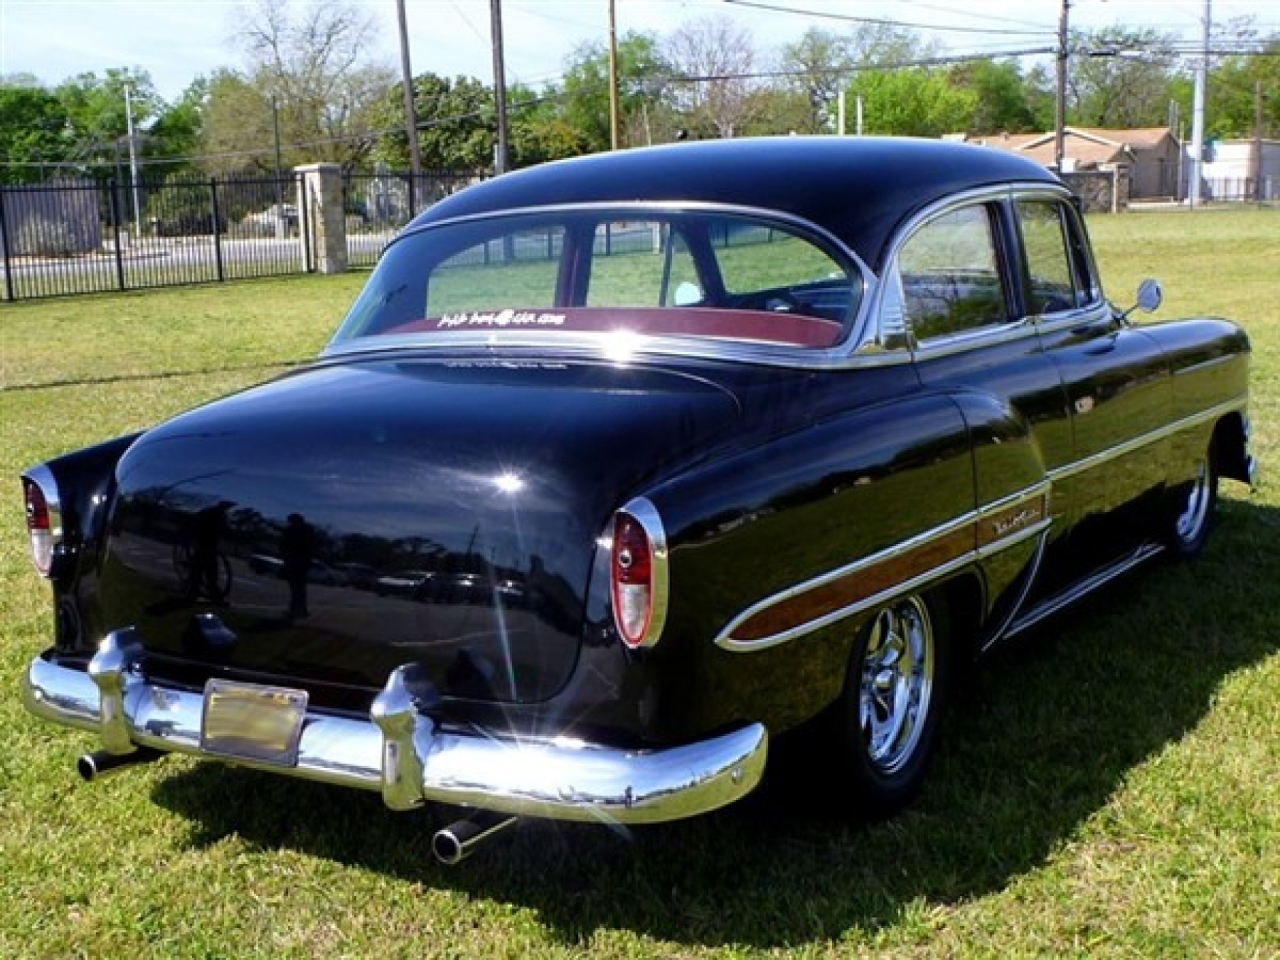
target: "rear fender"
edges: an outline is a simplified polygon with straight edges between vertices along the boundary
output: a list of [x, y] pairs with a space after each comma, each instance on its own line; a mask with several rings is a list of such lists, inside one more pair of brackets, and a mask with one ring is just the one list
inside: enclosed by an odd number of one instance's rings
[[94, 547], [99, 543], [114, 486], [114, 471], [119, 459], [140, 434], [132, 434], [64, 455], [32, 468], [23, 474], [24, 479], [30, 478], [43, 468], [55, 481], [62, 512], [63, 546], [52, 576], [56, 583], [74, 582], [87, 555], [92, 556]]
[[56, 488], [55, 492], [61, 511], [62, 540], [56, 551], [49, 577], [54, 587], [56, 611], [56, 647], [62, 651], [87, 651], [102, 627], [96, 623], [96, 577], [115, 488], [115, 468], [122, 455], [141, 434], [131, 434], [67, 454], [31, 468], [23, 474], [23, 480], [39, 478], [46, 482], [51, 478]]
[[778, 731], [807, 720], [840, 695], [852, 642], [882, 591], [902, 582], [939, 575], [972, 552], [973, 470], [966, 426], [955, 403], [939, 392], [859, 408], [692, 470], [645, 493], [661, 514], [669, 541], [670, 599], [666, 631], [648, 657], [663, 681], [656, 712], [670, 727], [695, 733], [750, 718]]

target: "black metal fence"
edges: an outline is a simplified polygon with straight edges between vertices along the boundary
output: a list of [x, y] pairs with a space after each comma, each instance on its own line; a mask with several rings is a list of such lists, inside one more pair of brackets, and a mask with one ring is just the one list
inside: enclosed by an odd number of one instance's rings
[[344, 207], [346, 212], [347, 242], [349, 263], [354, 267], [373, 266], [385, 246], [406, 223], [434, 203], [481, 179], [478, 173], [443, 170], [433, 170], [414, 175], [406, 172], [348, 173], [344, 175]]
[[[299, 176], [293, 173], [278, 176], [214, 179], [67, 180], [36, 185], [0, 186], [0, 301], [287, 275], [312, 271], [307, 204], [298, 205]], [[388, 241], [417, 213], [480, 178], [477, 173], [435, 170], [416, 175], [391, 171], [344, 175], [344, 204], [349, 264], [356, 268], [374, 265]]]
[[1247, 202], [1254, 201], [1265, 202], [1280, 199], [1280, 178], [1264, 177], [1260, 185], [1256, 178], [1250, 177], [1230, 178], [1221, 177], [1217, 178], [1207, 178], [1203, 181], [1202, 195], [1205, 199], [1221, 202]]
[[32, 186], [0, 187], [0, 297], [8, 300], [179, 285], [297, 273], [309, 270], [305, 245], [306, 215], [296, 204], [297, 177], [289, 176], [233, 179], [66, 181]]

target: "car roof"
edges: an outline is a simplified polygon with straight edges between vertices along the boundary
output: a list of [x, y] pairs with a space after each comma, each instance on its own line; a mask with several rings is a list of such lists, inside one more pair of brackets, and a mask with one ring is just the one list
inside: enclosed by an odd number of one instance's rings
[[816, 136], [751, 138], [680, 143], [597, 154], [538, 165], [477, 184], [434, 205], [413, 222], [414, 227], [449, 219], [529, 207], [579, 203], [642, 202], [708, 202], [783, 211], [821, 226], [842, 240], [872, 269], [878, 270], [892, 232], [903, 220], [934, 201], [959, 192], [1014, 181], [1060, 183], [1044, 166], [1005, 151], [948, 141], [902, 138]]

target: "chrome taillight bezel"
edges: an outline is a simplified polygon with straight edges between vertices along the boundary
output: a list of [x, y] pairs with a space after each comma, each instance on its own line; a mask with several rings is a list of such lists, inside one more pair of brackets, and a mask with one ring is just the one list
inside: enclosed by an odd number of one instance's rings
[[[666, 622], [669, 599], [669, 555], [666, 533], [657, 509], [647, 498], [635, 498], [615, 513], [610, 528], [610, 556], [609, 560], [610, 596], [615, 628], [624, 645], [633, 650], [652, 648], [660, 639]], [[650, 556], [650, 571], [648, 579], [647, 615], [640, 631], [631, 631], [624, 622], [620, 586], [616, 575], [618, 559], [615, 552], [618, 548], [614, 535], [620, 520], [625, 518], [637, 524], [647, 538]]]
[[[51, 578], [56, 575], [56, 566], [64, 544], [63, 510], [57, 484], [52, 472], [46, 466], [37, 466], [22, 475], [24, 508], [33, 565], [42, 577]], [[44, 504], [45, 521], [43, 525], [37, 523], [33, 504], [32, 491], [37, 492]]]

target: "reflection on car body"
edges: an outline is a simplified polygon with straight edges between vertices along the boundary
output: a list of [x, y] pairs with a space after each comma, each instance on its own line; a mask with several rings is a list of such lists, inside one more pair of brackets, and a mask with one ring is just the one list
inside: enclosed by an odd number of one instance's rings
[[[446, 801], [477, 812], [436, 836], [436, 853], [453, 862], [515, 815], [627, 824], [674, 820], [731, 804], [759, 783], [771, 738], [794, 728], [821, 732], [851, 812], [886, 816], [911, 802], [922, 786], [958, 665], [1158, 554], [1193, 557], [1206, 541], [1220, 478], [1250, 483], [1247, 337], [1232, 323], [1206, 317], [1137, 325], [1106, 300], [1076, 201], [1051, 173], [1017, 156], [957, 144], [866, 138], [785, 138], [676, 145], [548, 164], [469, 188], [432, 207], [392, 243], [324, 354], [312, 365], [154, 428], [31, 468], [24, 480], [33, 556], [69, 615], [24, 678], [28, 707], [49, 720], [98, 732], [103, 748], [84, 762], [89, 772], [170, 751], [232, 759], [279, 773], [378, 791], [393, 810]], [[208, 509], [220, 509], [217, 552], [260, 576], [285, 576], [285, 531], [293, 527], [311, 589], [295, 590], [283, 619], [251, 577], [236, 577], [221, 598], [183, 591], [170, 570], [175, 534]], [[269, 716], [280, 703], [274, 740], [257, 743], [247, 716]], [[201, 725], [216, 701], [216, 737]]]

